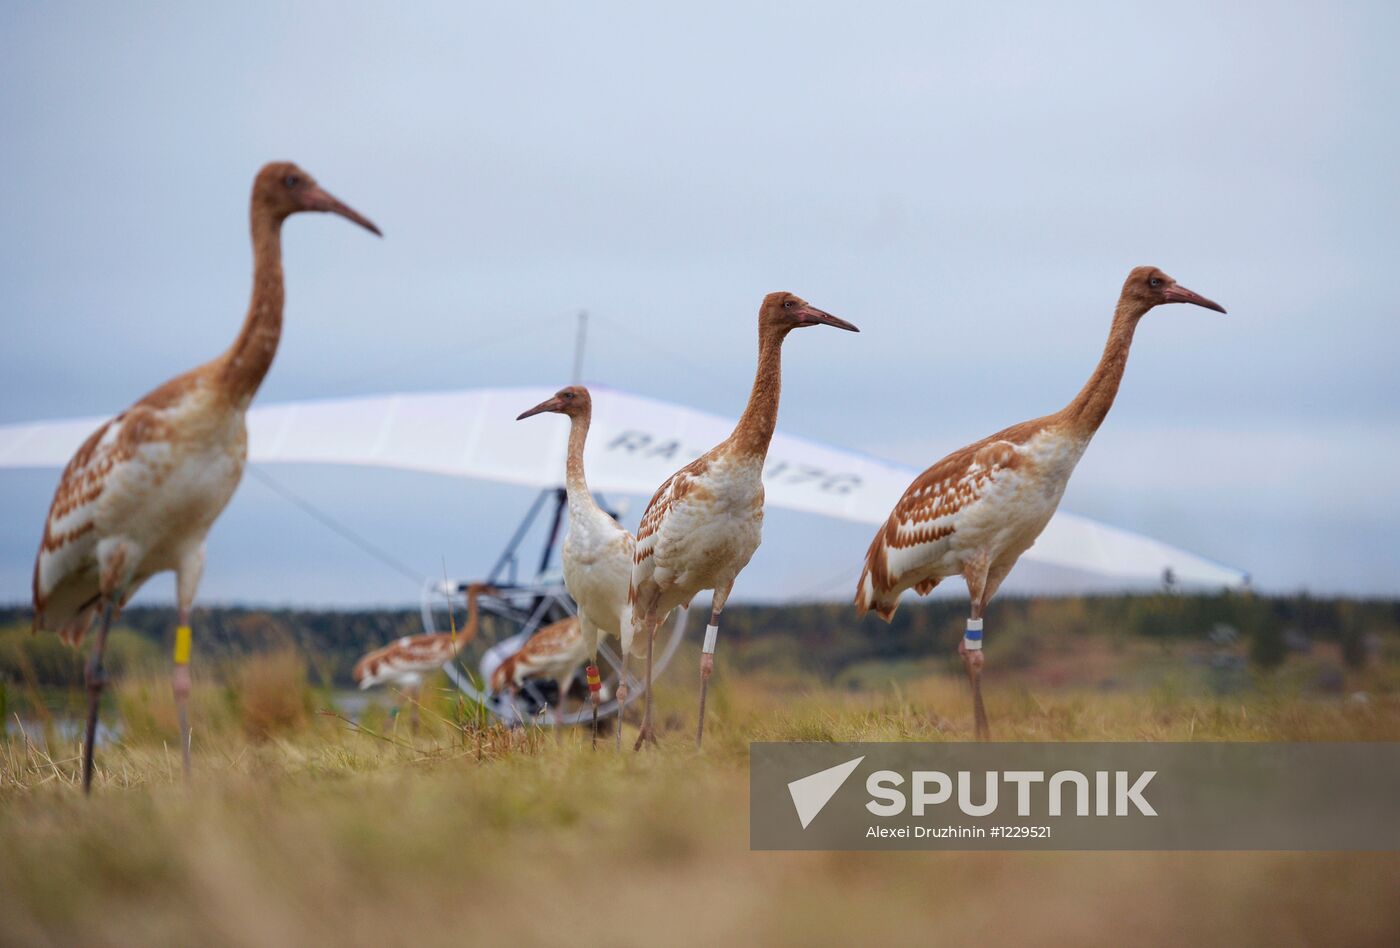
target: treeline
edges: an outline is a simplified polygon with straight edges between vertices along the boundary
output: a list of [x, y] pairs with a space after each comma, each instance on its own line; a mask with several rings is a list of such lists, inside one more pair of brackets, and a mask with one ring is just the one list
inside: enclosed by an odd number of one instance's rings
[[[1378, 642], [1400, 640], [1400, 601], [1230, 594], [997, 599], [988, 614], [988, 635], [998, 638], [999, 661], [1030, 665], [1045, 642], [1069, 635], [1239, 641], [1254, 664], [1265, 669], [1281, 664], [1290, 649], [1313, 642], [1335, 642], [1348, 665], [1360, 667]], [[729, 607], [723, 619], [726, 658], [741, 667], [791, 669], [830, 677], [857, 663], [912, 658], [953, 651], [961, 634], [968, 607], [962, 598], [904, 603], [890, 625], [870, 616], [858, 620], [850, 606], [831, 604]], [[291, 645], [307, 656], [312, 682], [327, 686], [348, 686], [354, 662], [366, 651], [422, 629], [417, 610], [350, 611], [230, 608], [201, 608], [195, 615], [198, 660], [214, 663]], [[82, 658], [52, 635], [30, 636], [27, 609], [0, 609], [0, 681], [56, 686], [82, 683]], [[173, 638], [174, 609], [134, 607], [122, 615], [108, 651], [113, 674], [132, 664], [160, 660]], [[704, 619], [694, 617], [691, 630], [697, 637]]]
[[[1400, 600], [1368, 600], [1243, 594], [1191, 595], [1164, 593], [1160, 595], [1002, 598], [995, 601], [987, 614], [988, 635], [999, 638], [998, 662], [1031, 665], [1044, 643], [1075, 634], [1150, 639], [1239, 640], [1255, 665], [1268, 669], [1282, 663], [1290, 649], [1316, 642], [1338, 642], [1348, 665], [1359, 666], [1377, 639], [1400, 638]], [[903, 603], [890, 624], [871, 616], [856, 620], [853, 607], [830, 604], [726, 609], [724, 638], [741, 643], [747, 660], [758, 664], [770, 657], [822, 675], [832, 675], [853, 664], [873, 660], [894, 660], [956, 650], [968, 615], [966, 600], [950, 598]]]
[[[196, 662], [218, 665], [253, 654], [293, 647], [307, 656], [312, 681], [323, 686], [353, 686], [350, 674], [357, 657], [394, 639], [423, 632], [419, 612], [405, 609], [349, 611], [216, 607], [195, 609], [194, 621]], [[75, 686], [83, 683], [83, 657], [52, 634], [31, 635], [29, 609], [0, 609], [0, 681], [51, 686]], [[110, 674], [119, 675], [129, 667], [157, 661], [173, 646], [176, 611], [172, 608], [133, 607], [125, 611], [115, 625], [109, 643], [106, 663]]]

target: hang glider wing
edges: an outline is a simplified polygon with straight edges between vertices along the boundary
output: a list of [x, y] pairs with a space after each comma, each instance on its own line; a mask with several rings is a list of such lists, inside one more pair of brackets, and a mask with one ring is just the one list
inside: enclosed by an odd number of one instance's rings
[[[543, 416], [516, 423], [516, 414], [554, 394], [549, 388], [518, 387], [302, 401], [254, 407], [248, 414], [250, 460], [256, 463], [301, 463], [381, 466], [542, 487], [560, 484], [564, 467], [569, 422], [561, 416]], [[593, 385], [594, 415], [586, 458], [590, 486], [602, 492], [647, 497], [672, 471], [729, 435], [734, 421], [679, 405]], [[768, 505], [868, 524], [881, 523], [916, 473], [915, 469], [778, 432], [771, 445], [765, 479]], [[1189, 585], [1233, 587], [1248, 581], [1245, 573], [1138, 534], [1061, 511], [1024, 558], [1127, 582], [1161, 582], [1165, 575]], [[0, 467], [62, 467], [79, 445], [104, 419], [84, 419], [0, 426]]]

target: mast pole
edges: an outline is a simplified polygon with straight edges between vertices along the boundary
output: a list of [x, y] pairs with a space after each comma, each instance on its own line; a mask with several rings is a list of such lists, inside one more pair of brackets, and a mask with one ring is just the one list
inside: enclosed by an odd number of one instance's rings
[[588, 315], [586, 310], [580, 310], [577, 317], [576, 339], [571, 384], [579, 384], [581, 379], [587, 332], [587, 325]]

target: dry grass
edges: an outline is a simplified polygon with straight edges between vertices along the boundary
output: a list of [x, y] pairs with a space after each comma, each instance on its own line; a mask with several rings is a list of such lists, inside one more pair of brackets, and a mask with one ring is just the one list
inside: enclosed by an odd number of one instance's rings
[[234, 679], [241, 721], [247, 734], [254, 739], [265, 739], [276, 734], [293, 731], [304, 724], [310, 712], [306, 663], [300, 654], [288, 647], [253, 656], [242, 665]]
[[[336, 718], [283, 716], [298, 700], [229, 701], [217, 685], [203, 684], [199, 708], [222, 709], [223, 719], [196, 732], [196, 783], [181, 787], [178, 756], [164, 745], [163, 723], [102, 752], [95, 798], [86, 801], [74, 790], [75, 749], [52, 758], [17, 738], [0, 747], [0, 941], [35, 944], [380, 944], [387, 943], [830, 944], [864, 941], [1091, 943], [1388, 944], [1400, 943], [1400, 907], [1393, 900], [1400, 856], [1340, 854], [966, 854], [768, 854], [747, 850], [747, 750], [749, 740], [963, 740], [969, 736], [966, 692], [958, 679], [934, 675], [857, 692], [784, 677], [782, 687], [721, 672], [713, 682], [706, 752], [692, 752], [692, 677], [675, 670], [657, 698], [665, 730], [659, 754], [592, 752], [582, 729], [564, 735], [495, 727], [463, 732], [449, 724], [455, 702], [430, 693], [418, 738], [381, 716], [363, 719], [375, 734], [354, 731]], [[1101, 694], [1080, 690], [1032, 690], [1009, 679], [989, 685], [990, 710], [998, 738], [1024, 740], [1400, 740], [1400, 699], [1383, 695], [1367, 701], [1270, 695], [1224, 700], [1172, 693]], [[238, 719], [251, 708], [273, 720], [278, 727], [249, 729]]]

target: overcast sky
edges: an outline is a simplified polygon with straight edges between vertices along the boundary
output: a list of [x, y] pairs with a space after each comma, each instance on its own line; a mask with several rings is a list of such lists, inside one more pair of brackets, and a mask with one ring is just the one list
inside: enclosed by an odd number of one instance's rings
[[[215, 355], [235, 336], [249, 295], [248, 188], [262, 162], [290, 157], [385, 230], [382, 242], [336, 218], [303, 215], [286, 225], [287, 329], [260, 401], [568, 380], [576, 311], [594, 314], [585, 376], [631, 390], [736, 415], [753, 374], [755, 310], [764, 292], [787, 288], [862, 326], [861, 336], [818, 330], [792, 338], [785, 353], [782, 429], [922, 467], [971, 439], [1063, 406], [1093, 369], [1126, 271], [1150, 262], [1231, 311], [1163, 307], [1143, 321], [1118, 402], [1072, 480], [1062, 506], [1249, 570], [1263, 590], [1400, 594], [1400, 318], [1395, 301], [1400, 206], [1396, 4], [707, 4], [173, 5], [18, 3], [0, 5], [0, 423], [116, 412], [163, 379]], [[488, 568], [533, 494], [523, 489], [388, 471], [275, 467], [271, 475], [424, 575], [476, 575]], [[415, 586], [249, 477], [211, 536], [203, 602], [387, 604], [415, 599]], [[870, 529], [775, 511], [736, 600], [849, 594]], [[0, 471], [0, 601], [27, 601], [32, 561], [57, 471]], [[169, 577], [150, 583], [148, 601], [173, 598]]]

